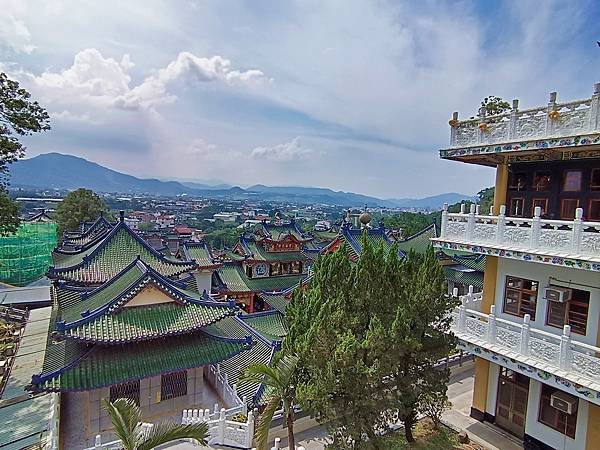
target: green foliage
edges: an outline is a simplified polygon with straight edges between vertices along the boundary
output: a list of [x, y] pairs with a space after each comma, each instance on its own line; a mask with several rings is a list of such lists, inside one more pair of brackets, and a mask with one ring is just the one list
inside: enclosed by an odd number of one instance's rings
[[296, 403], [296, 389], [295, 384], [296, 372], [299, 359], [296, 355], [284, 355], [273, 367], [263, 364], [252, 364], [247, 368], [242, 380], [252, 382], [261, 383], [265, 386], [268, 397], [267, 404], [260, 416], [255, 433], [256, 446], [257, 450], [268, 450], [268, 436], [273, 416], [279, 407], [283, 406], [288, 432], [289, 448], [295, 448], [295, 441], [293, 428], [294, 420], [294, 407]]
[[48, 112], [35, 101], [31, 101], [29, 92], [19, 87], [19, 83], [9, 79], [5, 73], [0, 72], [0, 236], [16, 231], [19, 224], [18, 206], [7, 196], [6, 189], [8, 182], [8, 171], [9, 165], [25, 155], [26, 149], [15, 135], [21, 136], [30, 135], [37, 132], [45, 131], [50, 129]]
[[485, 108], [487, 115], [495, 115], [500, 114], [507, 111], [511, 108], [509, 103], [500, 97], [496, 96], [489, 96], [485, 97], [481, 103], [481, 107]]
[[[403, 237], [408, 237], [413, 235], [429, 226], [433, 221], [433, 214], [406, 212], [400, 212], [400, 213], [389, 216], [382, 217], [385, 227], [389, 229], [402, 229], [402, 233]], [[378, 217], [374, 219], [378, 222]]]
[[432, 250], [423, 255], [411, 253], [401, 261], [395, 248], [386, 252], [382, 245], [374, 247], [363, 237], [361, 256], [356, 264], [352, 265], [343, 249], [321, 257], [315, 263], [313, 280], [307, 289], [297, 292], [285, 315], [290, 328], [283, 350], [300, 356], [300, 373], [297, 394], [302, 407], [329, 426], [336, 448], [352, 448], [357, 444], [380, 448], [378, 434], [393, 420], [402, 419], [410, 432], [427, 392], [445, 392], [448, 373], [433, 369], [433, 364], [446, 355], [453, 344], [452, 339], [447, 333], [449, 329], [448, 313], [455, 304], [447, 295], [443, 272]]
[[59, 236], [66, 231], [76, 231], [82, 221], [94, 221], [103, 213], [108, 210], [102, 198], [92, 191], [84, 188], [80, 188], [69, 193], [63, 200], [56, 209], [55, 218], [58, 225]]
[[120, 398], [113, 402], [103, 399], [103, 405], [110, 417], [115, 433], [121, 442], [124, 450], [151, 450], [161, 445], [178, 440], [185, 439], [194, 439], [200, 444], [204, 444], [208, 433], [208, 427], [205, 423], [190, 425], [184, 425], [173, 423], [164, 423], [154, 425], [148, 434], [143, 432], [141, 420], [141, 413], [140, 409], [133, 400]]
[[237, 227], [237, 225], [227, 225], [221, 224], [221, 228], [217, 228], [210, 232], [205, 235], [203, 239], [213, 248], [221, 248], [230, 247], [234, 245], [238, 242], [241, 231]]

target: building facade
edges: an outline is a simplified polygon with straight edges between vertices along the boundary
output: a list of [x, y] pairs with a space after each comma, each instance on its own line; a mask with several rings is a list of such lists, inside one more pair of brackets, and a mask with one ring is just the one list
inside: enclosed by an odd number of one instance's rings
[[483, 108], [477, 118], [460, 121], [456, 112], [451, 121], [451, 147], [440, 152], [443, 159], [496, 167], [495, 199], [491, 211], [481, 211], [474, 205], [457, 213], [443, 212], [440, 237], [433, 240], [435, 246], [446, 251], [483, 255], [486, 259], [482, 294], [462, 296], [462, 305], [453, 312], [453, 328], [461, 348], [476, 355], [472, 416], [479, 420], [491, 422], [522, 439], [526, 449], [597, 449], [600, 441], [600, 87], [598, 82], [591, 98], [559, 104], [556, 93], [551, 93], [548, 105], [520, 111], [517, 99], [509, 112], [487, 117]]

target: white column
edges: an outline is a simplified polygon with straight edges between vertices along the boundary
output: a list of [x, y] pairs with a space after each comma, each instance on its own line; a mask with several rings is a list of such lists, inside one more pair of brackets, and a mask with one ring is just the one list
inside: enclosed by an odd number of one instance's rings
[[560, 354], [559, 367], [564, 370], [569, 371], [571, 368], [571, 343], [570, 333], [571, 335], [571, 329], [569, 325], [564, 325], [563, 331], [560, 342]]
[[539, 244], [539, 239], [541, 227], [541, 207], [537, 206], [534, 209], [534, 216], [532, 220], [532, 226], [530, 240], [529, 244], [531, 249], [537, 249]]
[[530, 350], [529, 352], [530, 330], [530, 314], [525, 314], [523, 319], [523, 323], [521, 329], [520, 349], [520, 353], [525, 356], [529, 356]]
[[600, 83], [595, 83], [594, 88], [594, 93], [591, 99], [590, 111], [589, 116], [589, 130], [592, 131], [600, 130]]
[[512, 102], [512, 109], [510, 115], [510, 120], [509, 124], [508, 135], [509, 139], [513, 139], [517, 137], [517, 130], [518, 112], [518, 108], [519, 100], [515, 98]]
[[500, 213], [497, 220], [496, 243], [497, 244], [501, 244], [503, 243], [505, 227], [506, 227], [506, 205], [501, 205], [500, 208]]
[[441, 219], [441, 223], [440, 238], [444, 238], [446, 234], [447, 225], [448, 221], [448, 203], [444, 203], [442, 213]]
[[496, 342], [496, 317], [495, 313], [496, 307], [495, 305], [491, 305], [489, 317], [488, 315], [488, 329], [487, 342], [490, 344], [495, 344]]
[[549, 136], [553, 134], [554, 128], [554, 120], [550, 118], [550, 113], [555, 110], [557, 94], [556, 92], [551, 92], [549, 102], [547, 107], [546, 122], [545, 132], [545, 136]]
[[581, 246], [581, 242], [583, 237], [583, 223], [582, 219], [583, 213], [583, 208], [577, 208], [576, 210], [575, 217], [573, 225], [572, 234], [572, 252], [575, 254], [579, 254]]
[[253, 445], [252, 444], [254, 433], [254, 425], [255, 421], [253, 412], [249, 411], [247, 415], [247, 419], [246, 440], [246, 447], [249, 448]]
[[218, 444], [223, 445], [225, 444], [225, 431], [226, 421], [225, 408], [221, 408], [219, 416], [218, 431]]
[[462, 333], [463, 332], [465, 331], [466, 321], [466, 304], [465, 306], [466, 300], [463, 296], [461, 305], [459, 307], [458, 331]]
[[475, 224], [475, 206], [476, 205], [472, 204], [470, 206], [470, 210], [467, 223], [467, 233], [466, 231], [467, 236], [466, 237], [469, 242], [472, 240]]
[[[452, 126], [451, 124], [451, 129], [450, 146], [455, 146], [457, 142], [457, 126]], [[458, 121], [458, 112], [453, 112], [452, 117], [452, 122], [457, 123], [454, 121]]]

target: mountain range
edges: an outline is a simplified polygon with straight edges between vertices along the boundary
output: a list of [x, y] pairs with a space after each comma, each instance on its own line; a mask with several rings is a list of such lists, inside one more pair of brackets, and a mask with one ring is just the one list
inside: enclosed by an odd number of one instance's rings
[[70, 190], [82, 187], [105, 193], [158, 195], [165, 196], [189, 195], [210, 198], [225, 198], [246, 199], [259, 198], [266, 201], [285, 202], [304, 204], [324, 204], [344, 206], [356, 206], [363, 205], [387, 207], [408, 207], [439, 209], [445, 202], [450, 204], [473, 198], [471, 196], [455, 193], [447, 193], [419, 199], [383, 199], [350, 192], [336, 191], [325, 188], [282, 186], [266, 186], [259, 184], [245, 188], [223, 184], [215, 186], [202, 183], [170, 181], [154, 179], [143, 179], [116, 171], [79, 157], [57, 153], [46, 153], [27, 159], [20, 160], [12, 164], [10, 168], [12, 187]]

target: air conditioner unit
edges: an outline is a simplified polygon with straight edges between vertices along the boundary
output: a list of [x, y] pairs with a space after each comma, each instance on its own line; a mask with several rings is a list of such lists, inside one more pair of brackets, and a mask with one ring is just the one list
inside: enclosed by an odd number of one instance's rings
[[554, 408], [562, 412], [570, 415], [576, 413], [578, 404], [578, 399], [575, 397], [562, 391], [557, 391], [551, 395], [550, 401], [550, 405]]
[[546, 300], [558, 302], [562, 303], [570, 300], [572, 296], [572, 290], [568, 288], [559, 287], [551, 286], [553, 287], [548, 287], [544, 289], [544, 296]]

